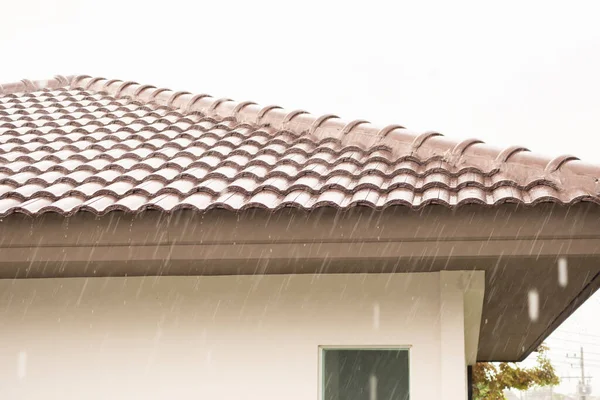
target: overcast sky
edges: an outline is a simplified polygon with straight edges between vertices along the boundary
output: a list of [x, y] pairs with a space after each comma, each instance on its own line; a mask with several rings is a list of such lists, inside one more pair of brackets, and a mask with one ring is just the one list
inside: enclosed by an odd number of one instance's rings
[[[395, 122], [415, 130], [435, 130], [456, 138], [476, 137], [499, 145], [519, 144], [550, 155], [569, 153], [597, 163], [600, 105], [600, 6], [591, 1], [505, 1], [499, 2], [465, 1], [359, 1], [296, 2], [274, 1], [147, 1], [3, 0], [0, 18], [0, 82], [49, 78], [56, 74], [88, 74], [237, 99], [304, 109], [319, 114], [334, 113], [348, 120], [364, 118], [383, 126]], [[595, 393], [600, 393], [600, 346], [591, 347], [600, 341], [600, 295], [595, 296], [561, 328], [565, 333], [554, 335], [554, 348], [577, 349], [582, 340], [590, 353], [589, 373], [595, 375]], [[562, 375], [578, 373], [562, 362], [565, 357], [556, 355]], [[591, 336], [576, 336], [567, 332], [583, 332]]]

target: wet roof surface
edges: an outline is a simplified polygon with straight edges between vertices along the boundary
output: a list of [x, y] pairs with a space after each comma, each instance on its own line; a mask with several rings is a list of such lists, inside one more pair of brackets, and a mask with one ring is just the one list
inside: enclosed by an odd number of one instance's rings
[[168, 212], [182, 208], [204, 210], [219, 208], [238, 210], [255, 207], [274, 209], [289, 207], [308, 209], [324, 206], [347, 208], [358, 205], [380, 208], [397, 205], [419, 208], [428, 204], [441, 204], [451, 207], [474, 203], [492, 206], [507, 202], [534, 204], [541, 202], [573, 203], [580, 201], [599, 202], [597, 184], [600, 168], [577, 161], [575, 157], [544, 158], [517, 146], [506, 149], [495, 149], [476, 140], [453, 142], [435, 133], [410, 132], [397, 124], [380, 130], [360, 120], [346, 123], [331, 115], [317, 118], [301, 110], [289, 112], [275, 106], [261, 107], [249, 102], [236, 103], [228, 99], [213, 99], [209, 96], [170, 91], [133, 83], [85, 77], [57, 77], [48, 81], [26, 81], [0, 86], [0, 217], [17, 212], [33, 215], [46, 212], [56, 212], [67, 215], [81, 210], [101, 214], [114, 210], [137, 212], [147, 209], [157, 209]]

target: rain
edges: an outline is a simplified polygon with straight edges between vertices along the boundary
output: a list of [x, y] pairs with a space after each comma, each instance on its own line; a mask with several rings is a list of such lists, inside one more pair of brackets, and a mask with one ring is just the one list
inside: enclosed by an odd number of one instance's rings
[[165, 2], [64, 0], [3, 3], [0, 46], [4, 59], [0, 78], [0, 399], [122, 399], [367, 400], [600, 399], [600, 173], [595, 134], [600, 98], [600, 33], [596, 3], [505, 2], [501, 6], [480, 2], [270, 2]]
[[566, 257], [560, 257], [558, 261], [558, 279], [559, 285], [563, 288], [567, 286], [568, 282], [568, 266]]
[[530, 320], [534, 322], [538, 320], [539, 316], [539, 294], [537, 290], [533, 289], [528, 292], [528, 304], [529, 316]]
[[27, 369], [27, 352], [23, 351], [18, 352], [17, 363], [17, 375], [19, 379], [23, 379], [26, 377]]

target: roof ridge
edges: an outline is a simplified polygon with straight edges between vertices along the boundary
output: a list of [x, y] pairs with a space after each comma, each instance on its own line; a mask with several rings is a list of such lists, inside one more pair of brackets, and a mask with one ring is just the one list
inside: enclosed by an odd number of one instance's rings
[[27, 93], [47, 89], [56, 89], [69, 86], [76, 76], [71, 76], [55, 75], [52, 79], [44, 80], [38, 80], [32, 81], [28, 79], [22, 79], [21, 81], [17, 82], [6, 83], [0, 84], [0, 96], [18, 93]]
[[563, 155], [554, 158], [534, 153], [521, 146], [512, 146], [504, 149], [486, 144], [477, 138], [459, 141], [450, 139], [437, 132], [413, 132], [398, 124], [379, 127], [365, 120], [354, 120], [347, 122], [332, 114], [317, 116], [303, 110], [286, 110], [276, 105], [260, 106], [250, 101], [237, 102], [228, 98], [214, 98], [207, 94], [195, 94], [147, 85], [142, 85], [132, 81], [113, 80], [85, 75], [73, 76], [57, 75], [49, 80], [32, 81], [25, 79], [19, 82], [0, 85], [0, 95], [65, 87], [76, 88], [97, 92], [105, 92], [118, 98], [125, 97], [145, 103], [153, 103], [178, 110], [182, 113], [200, 112], [205, 115], [220, 118], [234, 118], [238, 121], [275, 129], [313, 135], [320, 139], [333, 137], [366, 148], [378, 145], [389, 147], [395, 155], [410, 155], [424, 159], [442, 156], [449, 163], [456, 166], [471, 165], [485, 172], [501, 171], [510, 175], [511, 169], [525, 166], [532, 176], [542, 177], [575, 187], [583, 187], [596, 197], [599, 192], [600, 165], [584, 162], [571, 155]]

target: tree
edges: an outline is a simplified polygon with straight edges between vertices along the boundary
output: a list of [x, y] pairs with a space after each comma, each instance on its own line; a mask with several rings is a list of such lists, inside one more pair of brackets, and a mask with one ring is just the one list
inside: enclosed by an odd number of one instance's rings
[[487, 362], [477, 363], [473, 368], [473, 398], [477, 400], [504, 400], [504, 390], [511, 389], [526, 390], [533, 387], [553, 386], [559, 384], [560, 380], [555, 371], [547, 355], [549, 348], [543, 344], [537, 350], [536, 365], [529, 368], [521, 367], [515, 363], [502, 362], [500, 363], [491, 363]]

